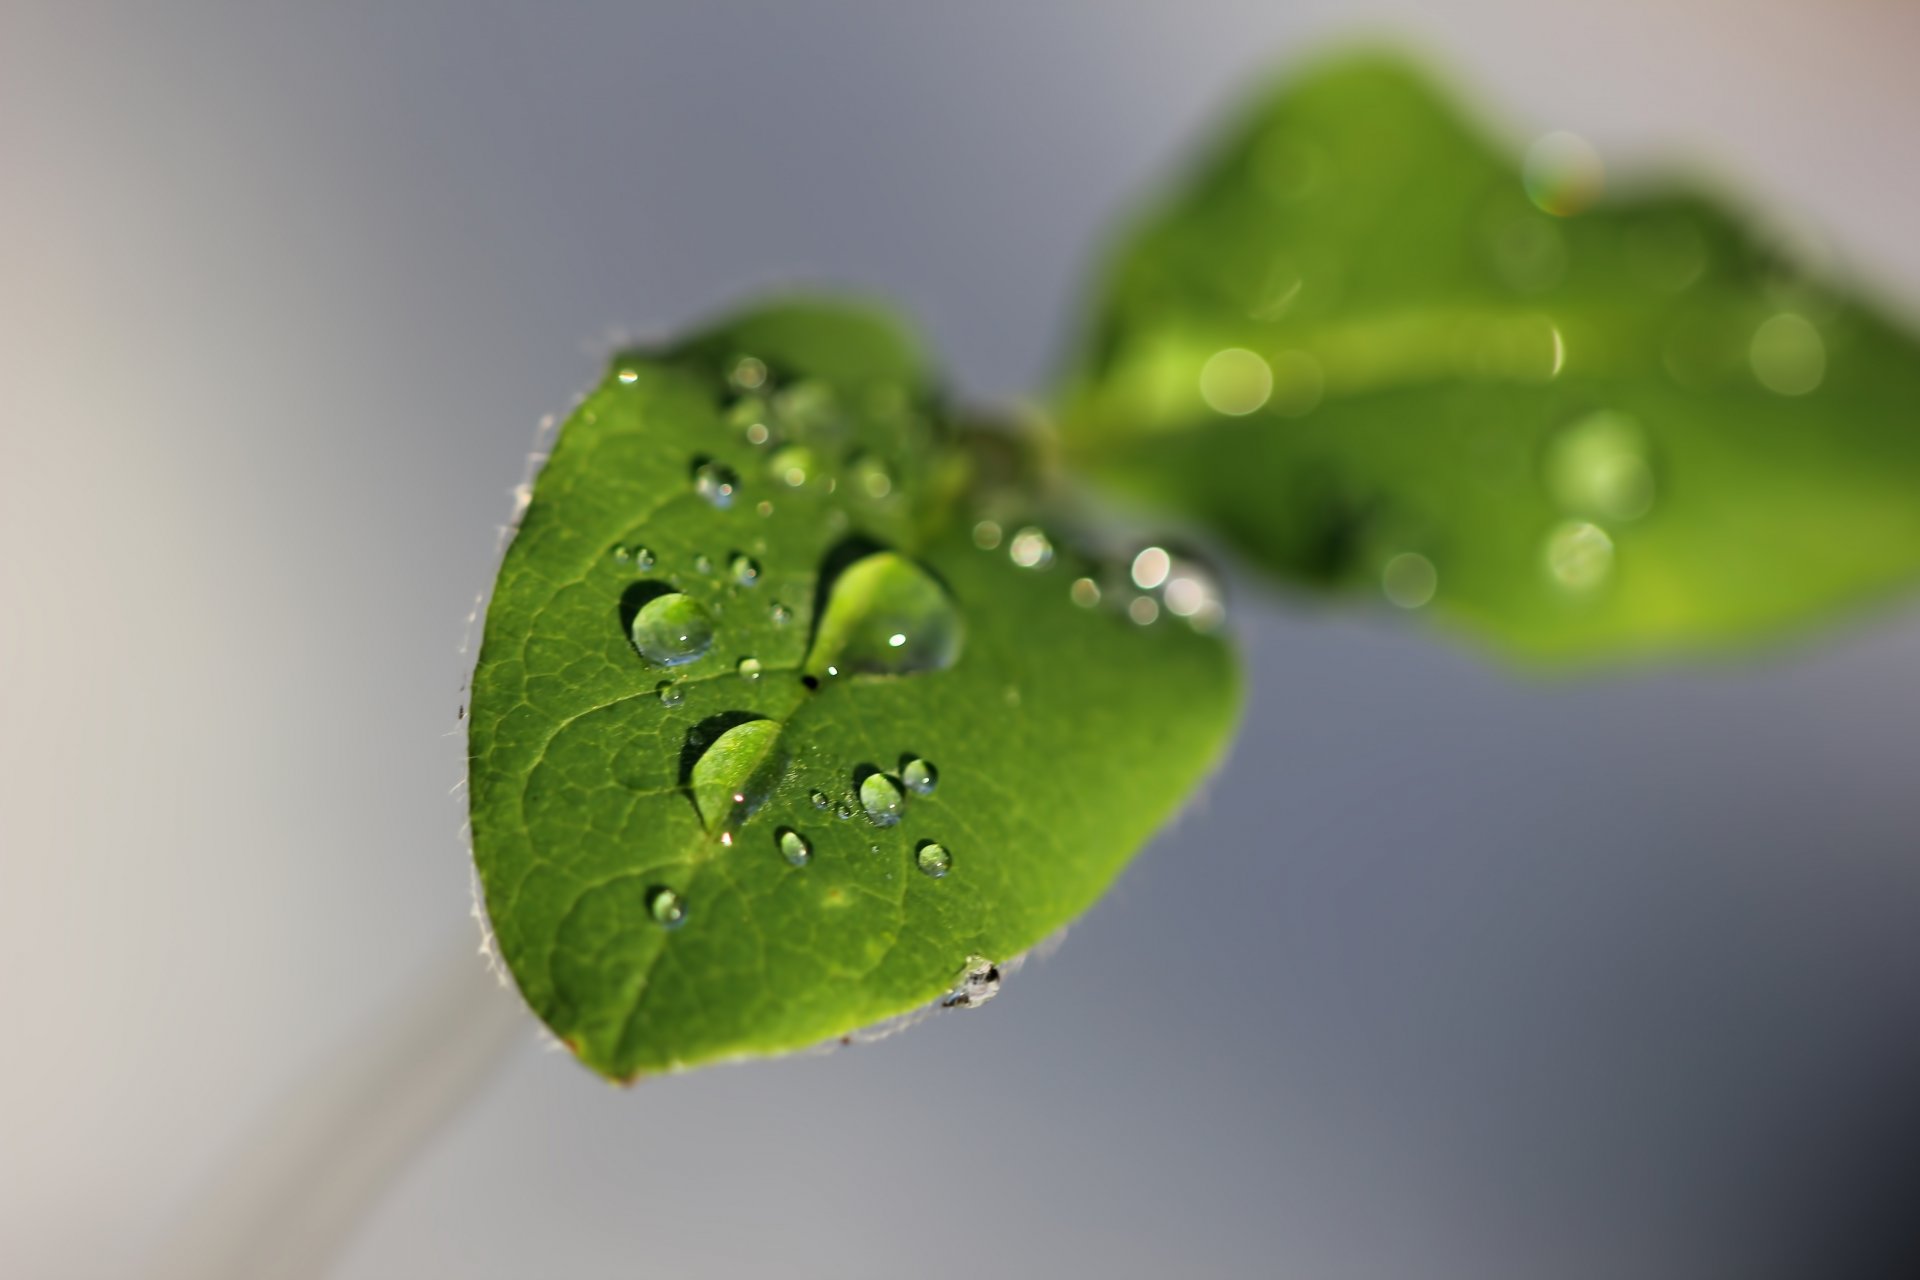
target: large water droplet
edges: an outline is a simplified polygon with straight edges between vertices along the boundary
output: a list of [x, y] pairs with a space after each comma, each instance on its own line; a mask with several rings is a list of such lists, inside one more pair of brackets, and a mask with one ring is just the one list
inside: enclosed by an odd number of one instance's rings
[[824, 674], [901, 675], [947, 669], [961, 656], [965, 631], [959, 614], [941, 584], [916, 563], [893, 552], [878, 552], [859, 559], [840, 573], [832, 582], [807, 663], [807, 671], [817, 677]]
[[730, 830], [745, 821], [762, 804], [779, 781], [786, 763], [778, 722], [758, 718], [733, 725], [708, 744], [691, 769], [691, 789], [695, 803], [709, 831]]
[[905, 805], [905, 798], [899, 785], [887, 775], [876, 771], [863, 779], [858, 786], [859, 799], [870, 821], [876, 826], [893, 826], [901, 820]]
[[812, 846], [806, 837], [794, 829], [782, 827], [777, 834], [777, 844], [785, 860], [795, 866], [803, 866], [810, 861], [812, 854]]
[[677, 929], [685, 922], [687, 911], [685, 901], [679, 893], [668, 887], [654, 887], [647, 896], [646, 905], [648, 913], [655, 922], [668, 929]]
[[1001, 987], [1001, 973], [993, 961], [977, 955], [968, 957], [961, 974], [951, 991], [940, 1003], [947, 1008], [973, 1008], [986, 1003], [997, 995]]
[[631, 626], [631, 641], [642, 656], [656, 665], [671, 667], [693, 662], [709, 651], [714, 638], [714, 620], [704, 606], [684, 593], [668, 592], [646, 601], [634, 615]]
[[1554, 499], [1569, 512], [1626, 522], [1644, 516], [1653, 505], [1654, 477], [1648, 462], [1645, 436], [1633, 418], [1619, 412], [1603, 411], [1587, 415], [1561, 432], [1552, 442], [1546, 461], [1546, 480]]
[[1614, 557], [1614, 545], [1605, 530], [1594, 524], [1582, 521], [1568, 521], [1556, 527], [1547, 537], [1543, 551], [1544, 561], [1551, 577], [1563, 588], [1572, 592], [1584, 592], [1598, 587], [1610, 575]]
[[703, 460], [695, 464], [693, 471], [693, 482], [695, 490], [700, 496], [717, 508], [726, 509], [732, 505], [739, 481], [736, 473], [726, 465], [710, 460]]
[[907, 761], [902, 767], [901, 778], [907, 789], [918, 795], [929, 795], [935, 790], [938, 780], [938, 771], [932, 763], [924, 759], [916, 757]]
[[758, 563], [746, 554], [737, 554], [731, 559], [730, 570], [733, 580], [743, 586], [752, 586], [758, 583], [761, 571]]
[[952, 857], [949, 851], [941, 844], [931, 841], [922, 841], [917, 847], [915, 853], [915, 862], [918, 869], [931, 878], [942, 878], [950, 871], [952, 864]]

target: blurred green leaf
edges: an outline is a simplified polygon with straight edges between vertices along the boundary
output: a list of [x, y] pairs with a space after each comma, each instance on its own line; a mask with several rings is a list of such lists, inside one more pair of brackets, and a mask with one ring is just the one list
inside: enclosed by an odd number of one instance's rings
[[565, 424], [499, 572], [473, 681], [470, 736], [471, 819], [476, 862], [498, 948], [533, 1010], [591, 1067], [615, 1079], [813, 1045], [945, 997], [973, 1004], [992, 989], [985, 965], [1023, 952], [1089, 906], [1220, 752], [1236, 711], [1237, 679], [1225, 645], [1168, 616], [1147, 627], [1070, 592], [1083, 566], [1067, 551], [1009, 527], [1005, 544], [972, 526], [967, 457], [953, 443], [917, 353], [888, 319], [823, 302], [765, 308], [672, 350], [625, 355]]
[[1538, 655], [1607, 654], [1685, 648], [1758, 634], [1906, 584], [1920, 567], [1920, 349], [1868, 306], [1836, 294], [1706, 200], [1679, 193], [1599, 202], [1598, 157], [1577, 137], [1550, 134], [1516, 163], [1473, 129], [1420, 77], [1389, 58], [1354, 58], [1321, 65], [1255, 105], [1166, 202], [1123, 237], [1061, 404], [1067, 459], [1153, 506], [1202, 521], [1288, 580], [1372, 592]]

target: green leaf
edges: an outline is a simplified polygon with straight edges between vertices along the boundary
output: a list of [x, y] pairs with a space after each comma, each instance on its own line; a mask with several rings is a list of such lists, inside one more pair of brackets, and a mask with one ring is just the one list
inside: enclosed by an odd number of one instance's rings
[[988, 962], [1011, 960], [1087, 908], [1220, 752], [1236, 710], [1237, 678], [1224, 644], [1167, 614], [1145, 627], [1073, 583], [1099, 568], [1022, 530], [997, 547], [988, 525], [976, 530], [970, 454], [956, 443], [914, 348], [888, 320], [852, 307], [800, 303], [760, 310], [672, 350], [625, 355], [565, 424], [499, 572], [474, 677], [470, 727], [471, 820], [476, 862], [497, 947], [533, 1010], [591, 1067], [615, 1079], [813, 1045], [941, 999], [977, 1004]]
[[1123, 238], [1061, 407], [1068, 459], [1138, 500], [1206, 522], [1268, 569], [1296, 582], [1381, 594], [1528, 653], [1565, 656], [1679, 649], [1756, 635], [1907, 584], [1920, 568], [1920, 350], [1868, 305], [1836, 295], [1701, 197], [1651, 193], [1584, 208], [1598, 189], [1597, 157], [1578, 138], [1550, 134], [1518, 165], [1468, 125], [1422, 79], [1391, 59], [1355, 58], [1325, 64], [1256, 104], [1181, 188]]

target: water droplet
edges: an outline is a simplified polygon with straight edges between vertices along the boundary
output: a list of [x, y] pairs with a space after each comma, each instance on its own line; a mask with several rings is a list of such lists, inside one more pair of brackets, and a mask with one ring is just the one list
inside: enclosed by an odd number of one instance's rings
[[893, 489], [893, 479], [885, 463], [874, 455], [862, 455], [853, 461], [850, 469], [853, 480], [858, 490], [870, 499], [878, 500], [887, 497]]
[[632, 558], [634, 567], [638, 570], [643, 572], [651, 569], [656, 562], [656, 557], [653, 551], [641, 545], [632, 549]]
[[1544, 546], [1544, 560], [1550, 575], [1560, 586], [1570, 591], [1583, 592], [1599, 586], [1610, 575], [1614, 557], [1614, 545], [1605, 530], [1594, 524], [1582, 521], [1567, 521], [1549, 533]]
[[775, 603], [770, 610], [770, 618], [774, 624], [784, 626], [792, 620], [793, 614], [791, 609], [780, 603]]
[[803, 380], [780, 392], [775, 398], [775, 408], [783, 423], [791, 430], [802, 433], [823, 429], [831, 425], [838, 412], [834, 390], [829, 384], [815, 380]]
[[1644, 434], [1633, 417], [1611, 411], [1599, 411], [1579, 420], [1554, 437], [1546, 462], [1546, 480], [1554, 500], [1570, 512], [1627, 522], [1645, 515], [1652, 506], [1655, 491], [1653, 473], [1648, 461]]
[[711, 558], [704, 554], [697, 554], [693, 562], [693, 567], [696, 573], [704, 576], [712, 574], [714, 566]]
[[770, 430], [764, 423], [756, 421], [747, 425], [743, 433], [744, 437], [749, 444], [757, 447], [767, 444], [770, 439]]
[[1767, 389], [1781, 395], [1798, 396], [1814, 391], [1823, 382], [1826, 366], [1825, 345], [1818, 330], [1811, 321], [1796, 313], [1782, 312], [1767, 319], [1754, 332], [1749, 348], [1749, 360], [1756, 379]]
[[739, 483], [737, 474], [729, 467], [711, 460], [703, 460], [695, 464], [693, 471], [693, 483], [696, 492], [713, 506], [723, 509], [731, 507]]
[[613, 548], [612, 555], [615, 560], [619, 562], [625, 562], [631, 558], [631, 551], [624, 545], [618, 545]]
[[932, 878], [942, 878], [950, 871], [952, 864], [952, 857], [949, 851], [941, 844], [931, 841], [923, 841], [916, 847], [915, 862], [920, 871]]
[[734, 581], [743, 586], [752, 586], [758, 583], [761, 571], [758, 562], [743, 554], [736, 554], [731, 560], [730, 571]]
[[803, 487], [818, 468], [813, 452], [804, 446], [788, 445], [777, 450], [768, 461], [769, 472], [779, 482], [789, 487], [796, 488]]
[[812, 854], [812, 846], [805, 836], [791, 828], [782, 827], [777, 832], [777, 844], [786, 861], [795, 866], [804, 866], [810, 861]]
[[774, 511], [773, 503], [763, 500], [756, 505], [756, 511], [762, 518], [771, 517]]
[[1141, 595], [1135, 597], [1129, 604], [1127, 610], [1129, 618], [1137, 624], [1144, 626], [1149, 625], [1156, 621], [1160, 611], [1158, 603], [1150, 596]]
[[1025, 568], [1044, 568], [1051, 564], [1054, 556], [1053, 546], [1043, 531], [1034, 527], [1022, 528], [1009, 543], [1009, 556], [1015, 565]]
[[1394, 556], [1387, 561], [1382, 573], [1382, 591], [1391, 603], [1403, 609], [1418, 609], [1431, 601], [1437, 588], [1437, 573], [1431, 561], [1422, 554], [1406, 552]]
[[835, 809], [835, 816], [842, 821], [848, 821], [853, 817], [854, 811], [851, 805], [846, 803], [842, 803]]
[[674, 681], [661, 681], [656, 686], [656, 692], [662, 704], [669, 707], [679, 706], [684, 700], [685, 690]]
[[878, 826], [892, 826], [899, 822], [904, 810], [905, 798], [898, 783], [887, 775], [876, 771], [867, 775], [859, 784], [858, 793], [861, 804], [871, 822]]
[[963, 648], [964, 628], [958, 612], [941, 584], [917, 563], [893, 552], [876, 552], [854, 562], [833, 579], [805, 668], [811, 674], [904, 675], [945, 669], [957, 661]]
[[1074, 603], [1084, 608], [1096, 607], [1101, 598], [1100, 588], [1092, 578], [1083, 577], [1075, 580], [1070, 589], [1070, 596]]
[[907, 789], [918, 795], [929, 795], [935, 790], [938, 780], [938, 770], [932, 763], [924, 759], [916, 757], [907, 761], [901, 770], [901, 778]]
[[1604, 188], [1604, 168], [1597, 152], [1584, 138], [1569, 132], [1559, 131], [1542, 136], [1528, 150], [1523, 167], [1523, 184], [1530, 200], [1543, 211], [1559, 217], [1572, 216], [1593, 205], [1600, 197]]
[[668, 929], [677, 929], [686, 921], [687, 909], [684, 900], [678, 892], [666, 887], [655, 887], [649, 893], [646, 900], [647, 911], [655, 922]]
[[624, 368], [618, 371], [617, 376], [618, 380], [624, 384], [631, 384], [637, 381], [638, 377], [638, 371], [630, 368]]
[[999, 547], [1002, 537], [1002, 530], [999, 524], [991, 520], [982, 520], [975, 524], [972, 531], [972, 537], [976, 547], [986, 551]]
[[1224, 595], [1219, 582], [1211, 571], [1195, 560], [1175, 558], [1162, 597], [1166, 611], [1185, 620], [1197, 631], [1211, 632], [1224, 623], [1226, 615]]
[[822, 791], [815, 789], [810, 792], [810, 801], [816, 809], [823, 810], [827, 809], [831, 803], [829, 797]]
[[738, 674], [743, 678], [750, 681], [758, 679], [762, 672], [762, 664], [756, 659], [752, 657], [746, 657], [741, 659], [737, 665]]
[[974, 1008], [986, 1003], [998, 994], [1002, 980], [998, 967], [989, 959], [977, 955], [968, 957], [962, 972], [951, 991], [940, 1003], [947, 1008]]
[[767, 368], [761, 360], [749, 355], [741, 357], [735, 364], [729, 375], [729, 381], [733, 387], [745, 390], [759, 389], [767, 380]]
[[1200, 396], [1210, 409], [1227, 416], [1243, 416], [1254, 412], [1267, 402], [1273, 388], [1273, 373], [1266, 360], [1251, 350], [1235, 347], [1214, 352], [1200, 371], [1198, 386]]
[[738, 827], [766, 800], [783, 775], [787, 761], [778, 721], [755, 719], [733, 724], [707, 745], [692, 766], [690, 784], [693, 800], [709, 831], [727, 832]]
[[707, 653], [714, 639], [714, 621], [704, 606], [683, 593], [670, 592], [652, 597], [634, 615], [631, 627], [631, 641], [644, 658], [656, 665], [671, 667], [693, 662]]
[[1172, 566], [1171, 556], [1162, 547], [1150, 546], [1139, 552], [1132, 561], [1131, 576], [1136, 586], [1143, 590], [1152, 590], [1166, 582]]

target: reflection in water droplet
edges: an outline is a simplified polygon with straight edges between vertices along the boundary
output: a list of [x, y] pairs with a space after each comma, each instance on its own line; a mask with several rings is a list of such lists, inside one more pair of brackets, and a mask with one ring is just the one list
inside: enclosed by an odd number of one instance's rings
[[784, 827], [779, 829], [777, 836], [778, 846], [786, 861], [795, 866], [804, 866], [812, 857], [812, 846], [805, 836], [793, 829]]
[[680, 894], [667, 887], [655, 887], [649, 892], [646, 902], [648, 913], [655, 922], [668, 929], [676, 929], [684, 923], [688, 910]]
[[1598, 154], [1586, 140], [1573, 133], [1561, 131], [1544, 135], [1529, 148], [1523, 165], [1523, 183], [1529, 197], [1538, 208], [1555, 216], [1568, 217], [1583, 211], [1598, 200], [1604, 188], [1604, 168]]
[[1127, 610], [1129, 618], [1137, 624], [1144, 626], [1149, 625], [1156, 621], [1160, 611], [1158, 603], [1150, 596], [1141, 595], [1135, 597], [1129, 604]]
[[938, 770], [932, 763], [917, 757], [908, 761], [902, 768], [901, 778], [907, 789], [918, 795], [929, 795], [935, 790], [938, 780]]
[[1546, 463], [1546, 477], [1550, 494], [1566, 511], [1618, 521], [1629, 521], [1645, 515], [1652, 507], [1655, 491], [1653, 473], [1648, 461], [1644, 434], [1635, 419], [1616, 411], [1599, 411], [1577, 421], [1553, 438]]
[[631, 626], [631, 641], [644, 658], [659, 666], [677, 666], [696, 661], [710, 649], [714, 636], [714, 621], [704, 606], [683, 593], [670, 592], [650, 598], [635, 614]]
[[1405, 609], [1417, 609], [1429, 603], [1437, 587], [1437, 572], [1429, 559], [1417, 553], [1405, 552], [1394, 556], [1387, 561], [1382, 573], [1382, 590], [1387, 599], [1396, 606]]
[[697, 554], [693, 562], [694, 571], [704, 576], [712, 574], [714, 566], [711, 558], [704, 554]]
[[858, 790], [860, 802], [869, 820], [876, 826], [892, 826], [899, 822], [904, 810], [905, 798], [898, 784], [884, 773], [873, 772], [860, 782]]
[[710, 460], [704, 460], [697, 463], [693, 470], [693, 483], [696, 492], [713, 506], [724, 510], [732, 505], [738, 484], [738, 476], [730, 467]]
[[1022, 528], [1009, 543], [1009, 555], [1015, 565], [1025, 568], [1044, 568], [1051, 564], [1054, 556], [1054, 548], [1044, 532], [1034, 527]]
[[1091, 578], [1084, 577], [1075, 580], [1070, 589], [1070, 595], [1073, 602], [1084, 608], [1092, 608], [1100, 602], [1101, 594], [1098, 584]]
[[1206, 362], [1199, 373], [1198, 390], [1203, 402], [1216, 412], [1230, 416], [1242, 416], [1252, 413], [1266, 403], [1273, 386], [1272, 370], [1265, 359], [1250, 350], [1236, 347], [1216, 351]]
[[756, 659], [752, 657], [745, 657], [740, 660], [737, 666], [738, 675], [747, 680], [757, 680], [762, 672], [762, 664]]
[[1561, 587], [1574, 592], [1588, 591], [1602, 584], [1611, 572], [1614, 556], [1613, 541], [1601, 527], [1585, 521], [1567, 521], [1551, 531], [1544, 544], [1544, 560], [1550, 575]]
[[961, 974], [951, 991], [941, 1002], [945, 1008], [975, 1008], [994, 998], [1001, 988], [1002, 979], [1000, 971], [991, 960], [976, 955], [968, 957]]
[[1140, 551], [1132, 561], [1131, 576], [1136, 586], [1143, 590], [1151, 590], [1159, 587], [1166, 582], [1172, 566], [1172, 559], [1168, 552], [1158, 546], [1150, 546]]
[[822, 791], [815, 789], [810, 792], [810, 800], [815, 808], [821, 810], [827, 809], [831, 803], [829, 797]]
[[661, 681], [656, 686], [656, 692], [662, 704], [669, 707], [678, 706], [684, 701], [685, 690], [676, 683], [671, 681]]
[[730, 571], [734, 581], [744, 586], [756, 585], [760, 577], [760, 567], [758, 563], [744, 554], [735, 554], [730, 564]]
[[770, 610], [770, 619], [774, 624], [784, 626], [792, 620], [793, 614], [791, 609], [780, 603], [775, 603]]
[[963, 647], [964, 629], [958, 612], [941, 584], [916, 563], [893, 552], [875, 552], [853, 563], [833, 578], [805, 669], [815, 677], [825, 674], [905, 675], [946, 669], [958, 660]]
[[915, 858], [916, 865], [920, 871], [932, 878], [943, 878], [952, 867], [952, 857], [948, 850], [940, 844], [932, 841], [923, 841], [916, 847]]
[[1825, 345], [1818, 330], [1811, 321], [1796, 313], [1782, 312], [1769, 318], [1755, 330], [1749, 348], [1749, 358], [1755, 377], [1767, 389], [1781, 395], [1798, 396], [1814, 391], [1823, 382], [1826, 365]]
[[1002, 538], [1002, 530], [999, 524], [991, 520], [982, 520], [975, 524], [972, 531], [972, 537], [976, 547], [986, 551], [998, 548]]

